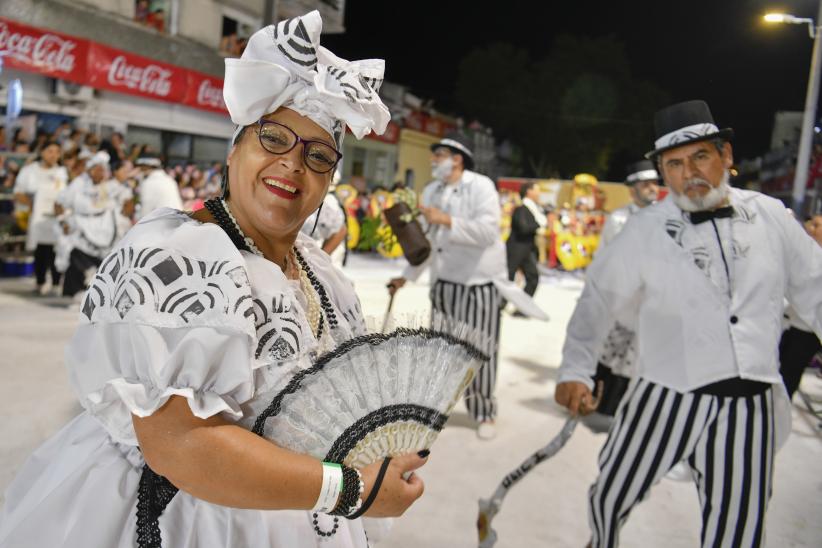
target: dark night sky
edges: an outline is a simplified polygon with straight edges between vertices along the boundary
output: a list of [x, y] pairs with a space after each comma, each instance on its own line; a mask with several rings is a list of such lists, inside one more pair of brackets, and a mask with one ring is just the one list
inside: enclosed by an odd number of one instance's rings
[[768, 149], [775, 111], [803, 109], [813, 43], [804, 25], [767, 25], [760, 20], [763, 13], [777, 9], [803, 17], [816, 17], [817, 0], [727, 0], [596, 1], [472, 2], [416, 0], [407, 2], [347, 0], [345, 21], [346, 34], [323, 36], [322, 43], [347, 60], [378, 56], [386, 59], [386, 79], [409, 87], [418, 96], [435, 99], [435, 109], [459, 115], [453, 99], [455, 76], [460, 60], [475, 47], [503, 41], [528, 50], [538, 60], [550, 47], [554, 35], [568, 33], [580, 36], [615, 36], [624, 43], [633, 74], [638, 79], [653, 81], [670, 93], [674, 101], [702, 98], [708, 102], [718, 125], [734, 127], [737, 136], [734, 142], [737, 160], [761, 154]]

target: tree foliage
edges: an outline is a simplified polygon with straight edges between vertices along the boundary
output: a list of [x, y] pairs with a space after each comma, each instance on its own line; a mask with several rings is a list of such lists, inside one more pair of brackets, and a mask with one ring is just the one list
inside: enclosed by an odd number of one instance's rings
[[544, 58], [532, 59], [526, 51], [509, 44], [499, 43], [476, 49], [466, 56], [459, 65], [455, 97], [465, 113], [491, 127], [497, 136], [509, 139], [521, 148], [525, 164], [524, 171], [535, 176], [571, 176], [582, 171], [601, 177], [606, 174], [615, 156], [638, 158], [650, 148], [653, 140], [652, 114], [669, 101], [668, 95], [656, 85], [633, 78], [624, 48], [614, 37], [592, 38], [562, 35], [557, 37]]

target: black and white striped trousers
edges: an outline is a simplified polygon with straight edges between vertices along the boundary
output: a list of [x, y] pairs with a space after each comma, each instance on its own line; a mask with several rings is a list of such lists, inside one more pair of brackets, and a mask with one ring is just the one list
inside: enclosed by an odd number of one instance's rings
[[600, 475], [589, 491], [589, 521], [592, 531], [592, 548], [617, 547], [619, 530], [632, 509], [661, 478], [678, 462], [685, 459], [690, 467], [698, 490], [702, 513], [701, 547], [757, 547], [764, 543], [764, 521], [771, 490], [774, 448], [773, 390], [749, 397], [724, 397], [691, 393], [680, 393], [640, 378], [635, 383], [619, 410], [599, 458]]
[[440, 312], [449, 320], [465, 323], [481, 332], [482, 340], [478, 345], [480, 350], [490, 357], [489, 361], [485, 362], [466, 390], [465, 397], [466, 407], [474, 419], [478, 421], [493, 420], [497, 413], [497, 403], [494, 394], [496, 379], [501, 303], [500, 296], [495, 286], [491, 283], [480, 285], [466, 285], [439, 280], [432, 286], [430, 295], [433, 311]]

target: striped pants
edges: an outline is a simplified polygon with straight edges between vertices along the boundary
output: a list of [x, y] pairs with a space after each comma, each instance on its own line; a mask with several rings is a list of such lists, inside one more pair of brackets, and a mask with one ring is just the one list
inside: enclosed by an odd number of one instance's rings
[[470, 286], [439, 280], [431, 288], [432, 311], [440, 312], [449, 320], [465, 323], [481, 332], [483, 338], [478, 348], [490, 357], [489, 361], [485, 362], [466, 390], [465, 397], [466, 407], [474, 419], [479, 422], [495, 419], [497, 412], [497, 403], [494, 394], [496, 378], [501, 302], [500, 296], [495, 286], [491, 283]]
[[773, 389], [751, 397], [723, 397], [690, 393], [680, 393], [639, 378], [621, 406], [599, 457], [600, 475], [589, 491], [589, 522], [593, 533], [591, 547], [614, 547], [618, 545], [619, 530], [632, 509], [661, 478], [679, 461], [686, 459], [697, 487], [702, 511], [701, 547], [756, 547], [763, 544], [765, 515], [771, 492], [774, 449], [774, 426]]

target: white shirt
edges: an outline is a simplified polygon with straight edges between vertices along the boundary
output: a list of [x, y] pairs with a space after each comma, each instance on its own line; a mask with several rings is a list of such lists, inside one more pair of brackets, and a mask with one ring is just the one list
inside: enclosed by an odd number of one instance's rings
[[27, 194], [33, 196], [33, 202], [29, 220], [26, 242], [26, 248], [33, 251], [38, 244], [53, 244], [57, 242], [56, 223], [54, 207], [57, 196], [67, 185], [68, 175], [64, 167], [56, 165], [51, 168], [45, 168], [41, 162], [34, 162], [23, 167], [15, 179], [14, 193]]
[[458, 183], [449, 184], [436, 180], [428, 184], [422, 192], [421, 204], [427, 207], [436, 207], [451, 216], [451, 227], [440, 225], [423, 226], [433, 249], [427, 262], [417, 267], [407, 267], [402, 276], [412, 280], [417, 279], [427, 265], [430, 269], [431, 281], [443, 280], [468, 285], [478, 285], [487, 283], [500, 276], [507, 278], [507, 266], [504, 243], [502, 242], [500, 226], [501, 212], [498, 194], [493, 183], [488, 177], [466, 170]]
[[716, 220], [729, 266], [730, 282], [721, 261], [716, 265], [719, 249], [711, 220], [695, 227], [669, 197], [637, 213], [614, 240], [596, 256], [588, 270], [586, 285], [569, 324], [558, 382], [579, 381], [591, 386], [597, 355], [614, 318], [637, 327], [639, 350], [637, 376], [682, 392], [733, 377], [780, 384], [778, 348], [785, 296], [801, 319], [818, 334], [822, 332], [822, 248], [811, 239], [778, 201], [751, 191], [731, 189], [730, 201], [736, 212], [734, 218]]
[[547, 217], [540, 207], [532, 200], [528, 197], [522, 198], [522, 205], [526, 207], [530, 211], [538, 225], [542, 228], [545, 228], [547, 225]]
[[534, 318], [548, 320], [548, 315], [520, 288], [508, 279], [506, 253], [500, 230], [501, 210], [499, 196], [493, 183], [488, 177], [466, 170], [458, 183], [449, 184], [436, 180], [428, 184], [422, 192], [421, 204], [428, 207], [435, 206], [451, 216], [451, 227], [440, 225], [427, 226], [423, 217], [419, 218], [432, 247], [431, 254], [425, 262], [417, 266], [408, 266], [403, 270], [402, 277], [416, 281], [426, 268], [430, 268], [430, 281], [442, 280], [467, 285], [480, 285], [492, 282], [504, 298], [512, 303], [522, 312]]
[[156, 209], [163, 207], [167, 207], [175, 209], [183, 209], [179, 188], [175, 180], [172, 178], [161, 169], [157, 169], [150, 172], [141, 182], [138, 189], [140, 204], [138, 218], [144, 218]]

